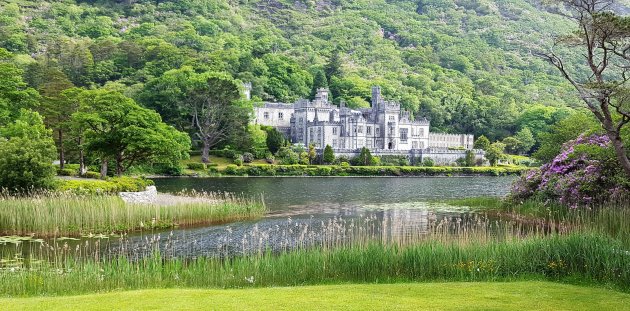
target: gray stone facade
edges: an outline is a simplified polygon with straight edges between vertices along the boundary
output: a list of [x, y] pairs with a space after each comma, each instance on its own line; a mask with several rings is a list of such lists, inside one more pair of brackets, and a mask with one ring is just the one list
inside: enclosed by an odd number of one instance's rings
[[[347, 107], [342, 103], [339, 107], [329, 102], [327, 89], [319, 89], [313, 101], [302, 99], [294, 103], [265, 103], [260, 107], [255, 108], [255, 123], [274, 127], [285, 134], [294, 144], [314, 145], [321, 151], [326, 145], [330, 145], [337, 155], [353, 156], [358, 154], [363, 147], [369, 148], [373, 155], [404, 155], [414, 160], [417, 156], [428, 157], [441, 164], [451, 163], [464, 156], [466, 150], [472, 150], [474, 135], [430, 133], [430, 122], [425, 118], [412, 120], [410, 113], [401, 108], [399, 103], [383, 100], [380, 87], [376, 86], [372, 90], [372, 100], [371, 107], [354, 110]], [[477, 158], [483, 157], [483, 152], [475, 150]]]

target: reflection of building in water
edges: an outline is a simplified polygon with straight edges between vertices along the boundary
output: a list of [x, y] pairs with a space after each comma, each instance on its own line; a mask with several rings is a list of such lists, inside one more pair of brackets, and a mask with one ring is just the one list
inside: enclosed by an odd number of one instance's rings
[[430, 219], [435, 217], [432, 212], [427, 209], [388, 209], [377, 213], [379, 218], [381, 219], [381, 228], [382, 238], [384, 242], [403, 242], [412, 238], [428, 233], [429, 229], [429, 223]]

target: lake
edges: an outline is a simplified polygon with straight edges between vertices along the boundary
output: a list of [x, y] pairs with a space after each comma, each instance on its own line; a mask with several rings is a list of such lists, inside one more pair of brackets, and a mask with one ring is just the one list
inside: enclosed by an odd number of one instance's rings
[[103, 256], [124, 254], [132, 258], [148, 256], [158, 248], [164, 257], [232, 256], [256, 252], [289, 250], [297, 247], [335, 245], [362, 240], [378, 240], [399, 241], [423, 235], [442, 220], [458, 226], [460, 222], [478, 222], [481, 216], [467, 208], [443, 204], [444, 200], [470, 197], [491, 196], [499, 197], [507, 194], [514, 177], [425, 177], [421, 178], [371, 177], [248, 177], [223, 178], [168, 178], [154, 179], [159, 192], [175, 193], [194, 190], [200, 192], [231, 193], [253, 198], [263, 198], [269, 212], [261, 219], [181, 229], [135, 233], [119, 237], [109, 237], [103, 236], [76, 240], [47, 241], [53, 246], [74, 248], [90, 244], [90, 248]]

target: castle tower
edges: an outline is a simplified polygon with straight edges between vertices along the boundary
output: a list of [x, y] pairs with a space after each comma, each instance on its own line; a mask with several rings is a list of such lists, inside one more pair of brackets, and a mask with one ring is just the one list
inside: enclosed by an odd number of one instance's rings
[[381, 90], [380, 86], [373, 86], [372, 89], [372, 95], [371, 99], [372, 103], [372, 108], [374, 109], [378, 109], [379, 104], [381, 101]]
[[318, 88], [316, 94], [315, 99], [320, 101], [326, 104], [328, 103], [329, 91], [328, 89], [324, 88]]

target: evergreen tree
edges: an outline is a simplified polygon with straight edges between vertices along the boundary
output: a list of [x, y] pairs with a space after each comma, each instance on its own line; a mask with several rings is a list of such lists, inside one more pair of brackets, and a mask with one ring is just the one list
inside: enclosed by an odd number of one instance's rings
[[368, 166], [372, 165], [372, 157], [371, 153], [369, 149], [365, 147], [363, 147], [356, 161], [358, 165], [363, 166]]
[[272, 154], [276, 154], [282, 146], [284, 146], [285, 142], [285, 138], [283, 134], [276, 129], [272, 127], [268, 127], [264, 129], [267, 133], [267, 136], [266, 141], [267, 147]]
[[326, 164], [331, 164], [335, 161], [335, 157], [334, 152], [331, 146], [330, 145], [326, 145], [323, 155], [323, 162]]
[[[321, 88], [327, 88], [329, 87], [325, 72], [320, 68], [316, 68], [313, 73], [313, 85], [310, 96], [311, 99], [314, 99], [318, 89]], [[329, 101], [332, 101], [332, 98], [329, 98]]]

